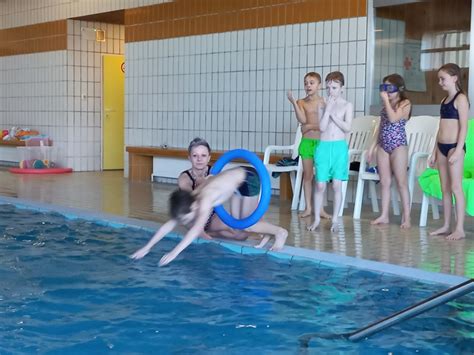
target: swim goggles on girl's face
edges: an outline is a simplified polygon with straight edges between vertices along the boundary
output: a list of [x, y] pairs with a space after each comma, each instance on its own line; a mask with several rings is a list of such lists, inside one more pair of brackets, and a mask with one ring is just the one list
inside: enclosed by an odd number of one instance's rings
[[399, 90], [400, 89], [396, 86], [392, 84], [380, 84], [379, 89], [380, 92], [384, 91], [390, 93], [398, 92]]

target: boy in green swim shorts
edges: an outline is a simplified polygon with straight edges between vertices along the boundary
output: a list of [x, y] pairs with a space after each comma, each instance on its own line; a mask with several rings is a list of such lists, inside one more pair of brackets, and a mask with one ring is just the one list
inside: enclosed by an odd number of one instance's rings
[[[312, 204], [314, 168], [314, 153], [319, 143], [320, 134], [319, 127], [320, 113], [324, 104], [324, 100], [319, 95], [319, 91], [321, 83], [321, 78], [319, 74], [314, 72], [308, 72], [304, 78], [304, 87], [306, 95], [304, 99], [295, 99], [291, 91], [287, 92], [288, 99], [293, 106], [295, 111], [296, 117], [301, 126], [302, 135], [303, 135], [299, 148], [299, 155], [303, 162], [303, 189], [305, 197], [305, 202], [306, 208], [300, 217], [307, 217], [312, 215]], [[324, 210], [321, 210], [322, 217], [328, 218], [329, 217]]]
[[314, 139], [310, 138], [302, 137], [298, 150], [300, 157], [304, 160], [309, 160], [313, 161], [314, 159], [314, 153], [320, 142], [320, 140], [318, 139]]
[[327, 183], [332, 180], [334, 195], [334, 204], [331, 231], [338, 232], [338, 216], [342, 201], [342, 181], [348, 181], [348, 146], [346, 140], [346, 134], [350, 133], [353, 116], [353, 105], [342, 97], [342, 88], [344, 85], [344, 75], [337, 71], [329, 73], [326, 77], [326, 88], [328, 96], [326, 101], [324, 113], [321, 118], [320, 123], [320, 142], [317, 148], [314, 156], [316, 169], [316, 186], [314, 196], [315, 205], [314, 216], [314, 221], [307, 229], [311, 231], [315, 230], [320, 224], [320, 210], [322, 206], [323, 198]]

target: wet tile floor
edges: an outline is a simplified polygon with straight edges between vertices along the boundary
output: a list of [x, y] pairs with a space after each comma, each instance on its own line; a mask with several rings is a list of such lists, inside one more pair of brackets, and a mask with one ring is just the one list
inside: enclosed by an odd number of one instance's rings
[[[265, 217], [269, 222], [281, 225], [289, 231], [288, 245], [406, 266], [418, 268], [423, 270], [474, 277], [474, 217], [467, 217], [465, 225], [467, 238], [459, 241], [447, 241], [442, 237], [430, 237], [429, 232], [442, 224], [441, 220], [434, 221], [429, 219], [427, 228], [418, 228], [420, 205], [414, 204], [412, 213], [413, 227], [408, 230], [400, 230], [399, 225], [400, 216], [393, 216], [391, 225], [373, 226], [369, 223], [374, 216], [369, 205], [364, 206], [362, 218], [357, 221], [352, 219], [351, 206], [346, 210], [342, 221], [343, 227], [339, 233], [330, 233], [330, 221], [324, 221], [318, 231], [312, 232], [305, 231], [310, 219], [301, 219], [295, 211], [291, 211], [289, 202], [280, 202], [278, 197], [273, 197], [270, 207]], [[4, 170], [0, 170], [0, 195], [20, 198], [63, 206], [107, 213], [128, 217], [155, 221], [161, 223], [167, 220], [167, 201], [169, 193], [174, 189], [176, 185], [146, 182], [131, 182], [123, 177], [123, 171], [85, 172], [61, 175], [14, 175]]]

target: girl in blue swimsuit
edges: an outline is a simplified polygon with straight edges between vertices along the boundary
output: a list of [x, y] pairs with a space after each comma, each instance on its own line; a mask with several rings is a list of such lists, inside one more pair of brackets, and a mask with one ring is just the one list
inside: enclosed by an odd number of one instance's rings
[[[442, 66], [438, 71], [439, 84], [443, 90], [447, 92], [447, 96], [442, 100], [440, 110], [440, 123], [435, 147], [429, 162], [431, 167], [437, 166], [439, 173], [443, 198], [444, 218], [444, 225], [429, 235], [442, 235], [447, 234], [446, 239], [453, 240], [461, 239], [465, 237], [464, 226], [465, 204], [465, 199], [462, 187], [465, 151], [466, 151], [465, 142], [467, 131], [467, 125], [469, 105], [468, 99], [462, 88], [461, 79], [461, 70], [457, 64], [449, 63]], [[451, 233], [450, 226], [451, 214], [453, 199], [453, 194], [455, 199], [457, 220], [455, 228]]]

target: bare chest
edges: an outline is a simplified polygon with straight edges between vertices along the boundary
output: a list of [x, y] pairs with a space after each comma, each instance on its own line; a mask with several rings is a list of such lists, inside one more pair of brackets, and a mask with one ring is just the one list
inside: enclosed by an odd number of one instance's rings
[[319, 109], [320, 105], [316, 103], [317, 104], [307, 104], [304, 106], [304, 110], [307, 121], [307, 123], [318, 123], [319, 121]]
[[[344, 120], [344, 116], [345, 116], [346, 109], [345, 105], [339, 105], [332, 110], [333, 114], [333, 115], [342, 120]], [[332, 120], [331, 122], [333, 123]]]

